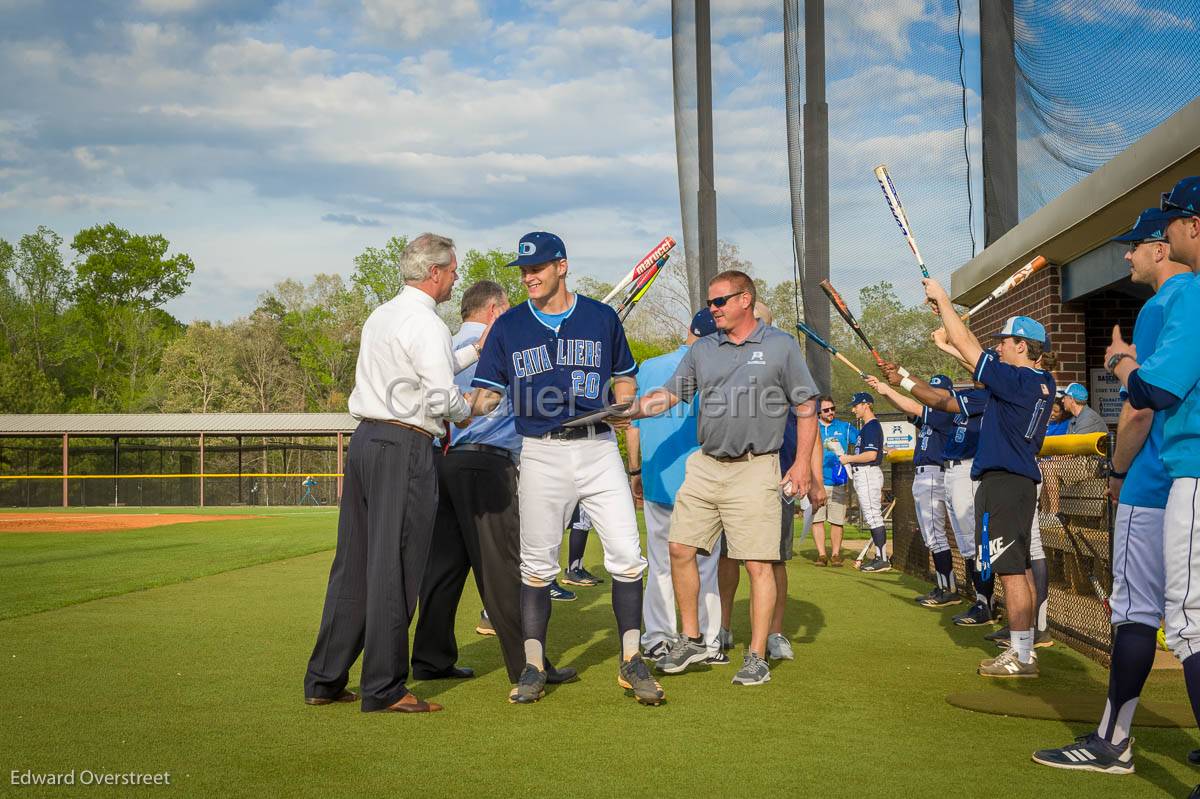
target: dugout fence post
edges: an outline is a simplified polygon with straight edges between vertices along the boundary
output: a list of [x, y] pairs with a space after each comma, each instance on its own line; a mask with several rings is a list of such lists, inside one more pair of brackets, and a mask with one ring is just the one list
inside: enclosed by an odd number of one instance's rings
[[205, 502], [205, 480], [204, 476], [205, 468], [205, 433], [199, 433], [199, 467], [198, 471], [199, 475], [199, 506], [204, 508]]
[[62, 436], [62, 507], [67, 508], [69, 504], [68, 467], [69, 455], [68, 457], [69, 439], [69, 435], [65, 432]]
[[343, 444], [344, 438], [342, 432], [337, 432], [337, 446], [336, 469], [338, 475], [336, 479], [336, 500], [339, 507], [342, 500], [344, 463], [343, 460]]

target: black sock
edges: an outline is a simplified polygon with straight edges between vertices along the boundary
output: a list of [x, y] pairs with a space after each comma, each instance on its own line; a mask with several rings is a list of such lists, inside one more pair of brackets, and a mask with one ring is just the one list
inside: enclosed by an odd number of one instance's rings
[[580, 530], [572, 526], [569, 534], [568, 557], [568, 569], [573, 570], [581, 568], [587, 542], [589, 530]]
[[1182, 661], [1186, 685], [1189, 698], [1197, 724], [1200, 725], [1200, 655], [1192, 655]]
[[1116, 627], [1113, 641], [1108, 692], [1106, 707], [1097, 731], [1100, 736], [1110, 743], [1120, 746], [1129, 736], [1132, 720], [1140, 694], [1153, 665], [1157, 640], [1157, 629], [1144, 624], [1128, 623]]
[[1042, 633], [1047, 629], [1048, 617], [1048, 570], [1046, 560], [1043, 558], [1031, 561], [1031, 569], [1034, 581], [1035, 591], [1035, 630]]
[[953, 565], [951, 553], [947, 550], [932, 553], [936, 572], [941, 575], [945, 583], [944, 590], [950, 590], [952, 569]]
[[622, 647], [623, 658], [627, 659], [638, 652], [642, 617], [643, 593], [643, 583], [640, 578], [633, 581], [612, 580], [611, 599]]
[[545, 646], [549, 618], [551, 613], [550, 586], [533, 587], [522, 582], [520, 595], [521, 601], [521, 617], [527, 660], [540, 668], [545, 661]]
[[871, 533], [872, 539], [878, 551], [878, 557], [887, 560], [886, 547], [886, 527], [882, 527], [871, 528]]

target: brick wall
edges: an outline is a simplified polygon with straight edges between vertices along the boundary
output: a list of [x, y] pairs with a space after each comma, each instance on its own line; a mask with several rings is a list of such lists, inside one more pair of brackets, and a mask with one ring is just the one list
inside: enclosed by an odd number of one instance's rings
[[1123, 293], [1109, 290], [1091, 295], [1087, 301], [1086, 354], [1089, 367], [1096, 368], [1102, 365], [1104, 353], [1111, 341], [1112, 329], [1113, 324], [1120, 324], [1123, 336], [1127, 342], [1132, 339], [1133, 328], [1138, 313], [1144, 301]]

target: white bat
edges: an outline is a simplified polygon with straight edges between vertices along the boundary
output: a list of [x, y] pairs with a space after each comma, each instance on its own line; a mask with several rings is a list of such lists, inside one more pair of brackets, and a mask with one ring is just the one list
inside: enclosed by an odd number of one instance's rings
[[874, 169], [874, 173], [877, 179], [894, 218], [901, 230], [913, 254], [924, 277], [929, 278], [930, 274], [924, 262], [919, 250], [905, 211], [897, 194], [885, 164], [881, 164]]
[[1004, 281], [986, 297], [961, 317], [963, 321], [967, 321], [969, 317], [977, 313], [993, 301], [1003, 296], [1037, 272], [1049, 265], [1048, 260], [1040, 254]]
[[635, 265], [630, 271], [610, 292], [602, 301], [605, 305], [659, 262], [677, 244], [672, 237], [667, 236]]

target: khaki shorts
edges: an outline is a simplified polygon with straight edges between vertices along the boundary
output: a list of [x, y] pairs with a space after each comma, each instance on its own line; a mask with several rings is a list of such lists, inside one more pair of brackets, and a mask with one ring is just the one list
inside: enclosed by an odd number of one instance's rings
[[668, 540], [697, 548], [706, 554], [712, 553], [724, 529], [729, 557], [736, 560], [775, 561], [780, 559], [782, 505], [779, 493], [780, 470], [778, 453], [771, 453], [740, 462], [722, 463], [698, 450], [687, 458], [683, 485], [676, 496]]
[[848, 494], [847, 489], [848, 483], [837, 486], [826, 485], [827, 501], [825, 505], [814, 513], [812, 519], [813, 524], [828, 522], [833, 525], [844, 526], [845, 522], [847, 500]]

